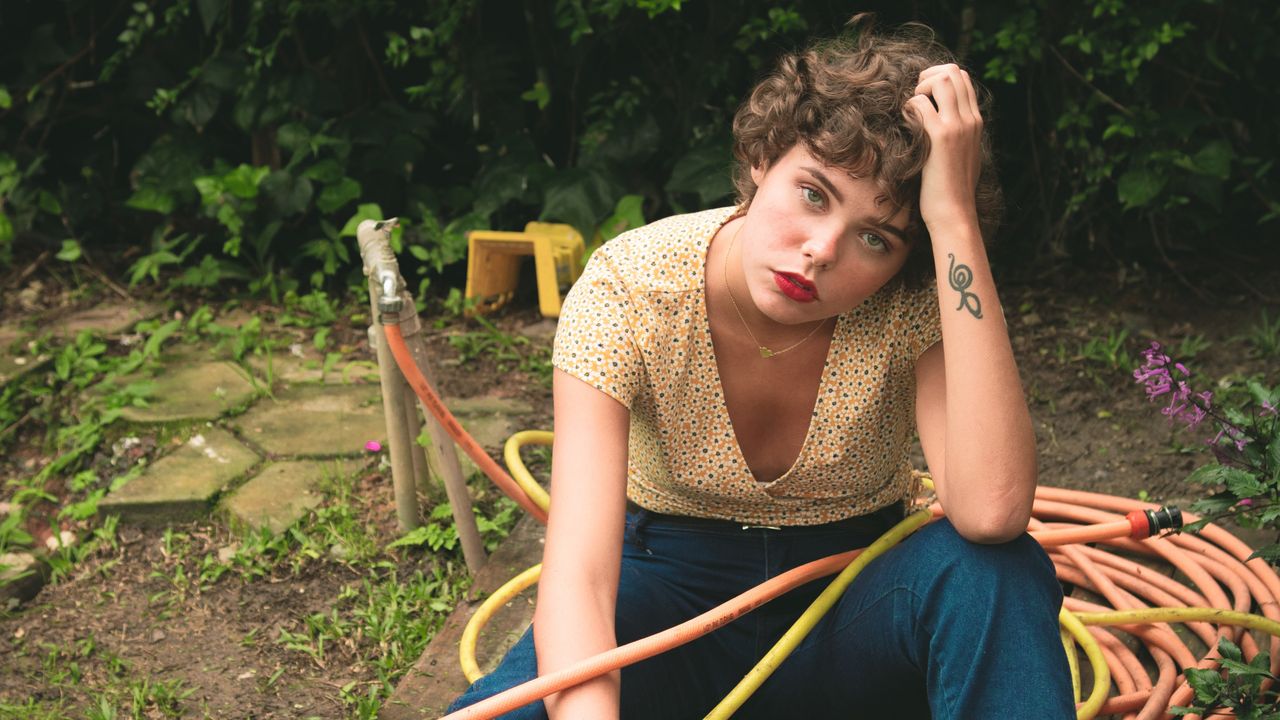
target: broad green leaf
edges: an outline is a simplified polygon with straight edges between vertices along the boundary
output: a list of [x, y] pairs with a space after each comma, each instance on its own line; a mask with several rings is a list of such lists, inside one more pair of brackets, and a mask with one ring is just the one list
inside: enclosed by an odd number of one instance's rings
[[1267, 492], [1267, 487], [1252, 473], [1236, 468], [1226, 468], [1222, 480], [1228, 491], [1240, 498], [1250, 498], [1260, 496]]
[[183, 96], [176, 109], [176, 115], [198, 131], [202, 131], [216, 112], [222, 97], [221, 93], [215, 88], [206, 84], [200, 84]]
[[339, 237], [354, 237], [356, 236], [359, 223], [365, 220], [370, 219], [377, 221], [387, 219], [378, 204], [373, 203], [359, 204], [356, 211], [347, 221], [339, 234]]
[[616, 198], [622, 194], [611, 179], [597, 169], [576, 168], [559, 172], [547, 188], [540, 220], [565, 222], [574, 226], [585, 239], [591, 237], [599, 221], [613, 208]]
[[359, 197], [362, 191], [361, 185], [355, 180], [345, 176], [339, 182], [325, 187], [317, 197], [316, 206], [322, 213], [332, 213]]
[[12, 108], [12, 98], [6, 86], [0, 86], [0, 109], [6, 110]]
[[1216, 463], [1211, 463], [1195, 469], [1186, 479], [1187, 482], [1205, 485], [1214, 485], [1221, 484], [1221, 474], [1225, 467]]
[[709, 145], [690, 152], [677, 162], [665, 187], [668, 193], [695, 193], [701, 206], [708, 207], [714, 202], [725, 198], [734, 192], [734, 185], [732, 179], [732, 160], [727, 146]]
[[258, 196], [258, 188], [262, 181], [270, 172], [270, 167], [255, 167], [245, 164], [241, 164], [223, 177], [223, 184], [226, 190], [235, 196], [245, 199], [252, 199]]
[[12, 223], [6, 214], [0, 210], [0, 246], [7, 245], [13, 242], [15, 235], [14, 229]]
[[1280, 544], [1272, 544], [1256, 549], [1246, 560], [1256, 558], [1260, 558], [1272, 563], [1280, 562]]
[[1218, 645], [1218, 649], [1223, 658], [1239, 662], [1243, 660], [1242, 653], [1239, 647], [1227, 638], [1224, 637], [1219, 639]]
[[44, 212], [55, 215], [60, 215], [62, 212], [62, 207], [58, 199], [51, 193], [45, 190], [41, 190], [38, 197], [38, 204], [40, 209]]
[[338, 161], [332, 158], [326, 158], [309, 167], [304, 171], [303, 176], [326, 184], [331, 184], [340, 181], [344, 175], [344, 168]]
[[1216, 140], [1209, 143], [1196, 153], [1193, 159], [1196, 168], [1203, 173], [1225, 181], [1230, 175], [1231, 163], [1235, 155], [1232, 147], [1227, 140]]
[[1211, 670], [1195, 668], [1187, 668], [1184, 675], [1195, 690], [1196, 699], [1203, 703], [1211, 702], [1215, 699], [1225, 686], [1225, 681], [1217, 670]]
[[312, 182], [305, 177], [296, 176], [285, 170], [278, 170], [269, 174], [260, 185], [260, 189], [264, 196], [272, 203], [282, 216], [290, 216], [306, 212], [309, 207], [313, 192]]
[[309, 147], [310, 133], [306, 126], [300, 123], [288, 123], [278, 128], [276, 134], [277, 142], [283, 149], [293, 152]]
[[536, 103], [539, 110], [545, 109], [550, 102], [551, 96], [550, 91], [545, 83], [540, 80], [535, 82], [534, 86], [529, 90], [521, 94], [521, 99]]
[[645, 219], [643, 213], [643, 195], [632, 194], [624, 196], [619, 200], [612, 215], [604, 220], [599, 229], [600, 236], [602, 241], [607, 241], [628, 230], [634, 229], [645, 224]]
[[1166, 183], [1166, 176], [1144, 168], [1127, 171], [1118, 180], [1118, 197], [1127, 209], [1146, 206], [1160, 194]]
[[173, 212], [175, 205], [175, 198], [171, 195], [151, 186], [144, 186], [137, 189], [126, 201], [126, 206], [137, 210], [158, 212], [163, 215], [167, 215]]
[[78, 260], [82, 257], [82, 250], [78, 241], [74, 239], [64, 239], [62, 242], [62, 248], [56, 255], [57, 259], [67, 262], [74, 262]]

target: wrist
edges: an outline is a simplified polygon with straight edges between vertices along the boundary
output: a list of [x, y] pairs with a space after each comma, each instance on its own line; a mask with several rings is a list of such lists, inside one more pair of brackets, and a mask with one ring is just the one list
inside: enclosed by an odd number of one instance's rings
[[980, 225], [976, 208], [972, 203], [966, 204], [956, 203], [937, 208], [926, 209], [922, 208], [921, 217], [932, 238], [936, 238], [940, 235], [972, 235], [981, 236]]

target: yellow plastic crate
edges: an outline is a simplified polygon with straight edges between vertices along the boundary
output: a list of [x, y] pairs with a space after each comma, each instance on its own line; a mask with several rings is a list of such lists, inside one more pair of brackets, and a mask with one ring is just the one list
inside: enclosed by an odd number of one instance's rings
[[522, 232], [477, 230], [468, 233], [468, 268], [465, 297], [473, 302], [472, 312], [483, 314], [493, 311], [509, 302], [516, 289], [522, 256], [533, 255], [535, 263], [540, 311], [546, 317], [559, 317], [563, 294], [581, 274], [585, 247], [581, 236], [571, 225], [530, 221]]

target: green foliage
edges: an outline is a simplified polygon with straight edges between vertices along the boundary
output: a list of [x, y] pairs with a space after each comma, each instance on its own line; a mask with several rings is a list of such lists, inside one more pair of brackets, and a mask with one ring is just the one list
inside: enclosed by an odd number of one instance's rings
[[1102, 247], [1135, 255], [1164, 255], [1164, 247], [1176, 243], [1205, 253], [1219, 250], [1212, 238], [1233, 235], [1236, 246], [1260, 247], [1249, 238], [1280, 214], [1280, 199], [1271, 170], [1277, 147], [1272, 139], [1259, 143], [1252, 129], [1263, 117], [1256, 107], [1235, 100], [1265, 83], [1254, 64], [1277, 58], [1277, 7], [1203, 0], [1181, 0], [1155, 5], [1127, 0], [1100, 0], [1062, 5], [1036, 0], [1012, 0], [982, 7], [988, 19], [975, 34], [974, 52], [998, 98], [1027, 118], [1025, 127], [1001, 134], [1002, 150], [1015, 154], [1025, 150], [1034, 165], [1014, 170], [1026, 183], [1006, 183], [1017, 205], [1043, 208], [1034, 233], [1059, 254], [1081, 254]]
[[[128, 257], [130, 282], [168, 283], [201, 290], [234, 283], [277, 300], [304, 287], [331, 291], [361, 282], [346, 224], [375, 207], [402, 218], [403, 273], [425, 291], [464, 256], [467, 229], [520, 227], [531, 218], [571, 223], [591, 242], [644, 219], [726, 203], [733, 195], [728, 129], [743, 94], [777, 54], [813, 35], [839, 35], [849, 10], [816, 3], [684, 3], [677, 0], [556, 0], [515, 15], [495, 0], [430, 3], [180, 0], [115, 4], [108, 12], [89, 0], [24, 7], [24, 32], [0, 49], [0, 62], [13, 69], [0, 86], [0, 269], [13, 264], [18, 247], [45, 248], [69, 261]], [[1269, 114], [1253, 99], [1280, 55], [1280, 9], [1275, 4], [1180, 0], [1160, 5], [1123, 0], [1060, 4], [1039, 0], [1002, 0], [982, 5], [972, 28], [961, 27], [957, 3], [935, 0], [921, 4], [871, 3], [885, 23], [924, 19], [990, 84], [996, 99], [995, 132], [1010, 200], [1009, 234], [1033, 241], [1010, 244], [1009, 253], [1091, 256], [1100, 249], [1135, 258], [1163, 256], [1166, 249], [1217, 250], [1224, 235], [1242, 251], [1257, 246], [1280, 210], [1272, 160], [1277, 150]], [[484, 22], [501, 13], [515, 22]]]
[[1246, 334], [1246, 339], [1256, 352], [1263, 357], [1272, 357], [1280, 355], [1280, 316], [1273, 320], [1269, 319], [1266, 308], [1261, 313], [1257, 323], [1250, 327]]
[[1175, 706], [1169, 709], [1174, 716], [1209, 715], [1215, 711], [1230, 710], [1232, 715], [1243, 720], [1280, 720], [1277, 704], [1280, 694], [1273, 690], [1261, 691], [1263, 681], [1273, 683], [1278, 679], [1269, 672], [1270, 664], [1269, 651], [1263, 650], [1247, 663], [1239, 647], [1227, 638], [1220, 638], [1218, 644], [1222, 670], [1191, 668], [1183, 670], [1195, 694], [1195, 703], [1190, 706]]

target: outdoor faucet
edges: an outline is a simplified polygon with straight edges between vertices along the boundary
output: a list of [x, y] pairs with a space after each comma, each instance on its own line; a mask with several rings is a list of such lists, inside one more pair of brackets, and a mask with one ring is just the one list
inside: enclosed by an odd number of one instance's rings
[[374, 280], [373, 284], [380, 290], [377, 306], [380, 315], [379, 320], [385, 323], [392, 316], [398, 316], [404, 307], [401, 292], [403, 286], [398, 269], [398, 264], [390, 246], [389, 240], [392, 230], [398, 225], [398, 217], [380, 221], [367, 219], [359, 223], [357, 230], [357, 240], [363, 263], [363, 273]]

